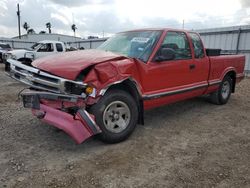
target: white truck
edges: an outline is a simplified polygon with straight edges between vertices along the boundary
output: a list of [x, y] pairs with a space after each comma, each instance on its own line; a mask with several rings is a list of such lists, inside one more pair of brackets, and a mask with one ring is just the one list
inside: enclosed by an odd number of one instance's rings
[[2, 55], [8, 51], [12, 50], [12, 49], [9, 44], [0, 42], [0, 63], [2, 63], [3, 62]]
[[32, 61], [41, 57], [42, 57], [58, 53], [64, 52], [66, 51], [66, 47], [64, 43], [59, 41], [45, 40], [34, 44], [30, 49], [20, 49], [9, 51], [3, 54], [3, 60], [5, 61], [8, 59], [12, 59], [17, 60], [23, 63], [23, 64], [30, 65]]

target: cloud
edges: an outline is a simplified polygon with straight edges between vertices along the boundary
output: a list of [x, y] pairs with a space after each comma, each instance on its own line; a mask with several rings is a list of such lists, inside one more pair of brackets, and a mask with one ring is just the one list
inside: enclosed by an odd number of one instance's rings
[[66, 25], [70, 25], [70, 22], [68, 18], [63, 16], [63, 15], [58, 14], [54, 13], [51, 13], [51, 18], [54, 19], [52, 18], [56, 19]]
[[240, 2], [243, 8], [249, 8], [250, 6], [250, 0], [240, 0]]
[[110, 4], [110, 3], [114, 1], [112, 0], [49, 0], [52, 2], [56, 4], [61, 5], [68, 7], [72, 7], [83, 6], [91, 4]]
[[[43, 30], [47, 30], [45, 23], [50, 22], [52, 26], [52, 32], [72, 35], [71, 24], [75, 23], [77, 27], [76, 36], [85, 37], [89, 35], [97, 35], [102, 36], [103, 30], [106, 36], [116, 32], [138, 28], [159, 27], [165, 27], [182, 28], [182, 21], [185, 20], [185, 29], [199, 29], [213, 27], [229, 26], [249, 23], [250, 10], [242, 7], [250, 7], [250, 0], [202, 0], [204, 1], [191, 0], [187, 1], [183, 0], [170, 1], [160, 0], [149, 1], [141, 0], [128, 0], [124, 1], [120, 0], [0, 0], [0, 36], [11, 37], [18, 35], [16, 8], [16, 2], [20, 2], [21, 16], [21, 24], [26, 22], [37, 32]], [[27, 33], [23, 28], [21, 33]]]

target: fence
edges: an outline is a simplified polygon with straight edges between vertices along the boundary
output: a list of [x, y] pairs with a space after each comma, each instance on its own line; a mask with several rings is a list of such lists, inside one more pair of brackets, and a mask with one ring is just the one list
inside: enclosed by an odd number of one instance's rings
[[222, 49], [222, 53], [235, 54], [243, 54], [246, 56], [246, 60], [245, 71], [247, 75], [250, 75], [250, 25], [246, 26], [241, 26], [222, 28], [200, 30], [196, 31], [199, 32], [204, 43], [206, 48], [215, 48]]
[[[100, 45], [105, 41], [108, 39], [106, 38], [103, 38], [99, 39], [91, 39], [78, 41], [70, 42], [66, 42], [67, 45], [77, 48], [79, 48], [83, 47], [85, 49], [91, 49], [96, 48]], [[8, 39], [1, 39], [0, 37], [0, 42], [6, 43], [10, 45], [13, 49], [22, 49], [29, 48], [34, 44], [37, 42], [26, 41], [28, 40]]]
[[22, 49], [29, 48], [34, 44], [36, 43], [34, 42], [33, 42], [22, 40], [18, 40], [4, 39], [0, 39], [0, 42], [6, 43], [10, 45], [13, 49]]
[[85, 49], [94, 49], [98, 47], [100, 45], [108, 39], [106, 38], [103, 38], [99, 39], [92, 39], [77, 41], [73, 42], [69, 42], [67, 43], [68, 45], [76, 48], [80, 48], [83, 47]]

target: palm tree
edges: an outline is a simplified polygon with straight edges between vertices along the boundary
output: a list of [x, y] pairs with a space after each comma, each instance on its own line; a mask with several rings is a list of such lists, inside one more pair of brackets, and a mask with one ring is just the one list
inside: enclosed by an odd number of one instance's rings
[[26, 21], [23, 25], [23, 27], [26, 31], [28, 34], [28, 30], [30, 27]]
[[27, 30], [27, 34], [35, 34], [35, 30], [31, 28]]
[[74, 23], [71, 27], [71, 29], [72, 29], [74, 33], [74, 38], [75, 36], [75, 32], [77, 28], [75, 24]]
[[46, 24], [46, 28], [48, 28], [50, 34], [51, 32], [51, 23], [49, 22], [47, 23]]

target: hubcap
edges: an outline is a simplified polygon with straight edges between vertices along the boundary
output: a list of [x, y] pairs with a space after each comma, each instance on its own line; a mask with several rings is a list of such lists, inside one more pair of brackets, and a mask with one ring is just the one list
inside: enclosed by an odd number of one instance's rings
[[131, 113], [129, 107], [124, 102], [120, 101], [115, 101], [111, 103], [105, 108], [103, 115], [103, 121], [106, 128], [108, 130], [115, 133], [119, 133], [126, 129], [130, 121], [131, 115]]
[[227, 99], [229, 95], [230, 91], [230, 83], [227, 81], [225, 81], [222, 86], [222, 92], [221, 90], [222, 94], [221, 92], [223, 99]]

